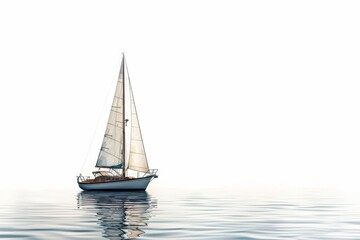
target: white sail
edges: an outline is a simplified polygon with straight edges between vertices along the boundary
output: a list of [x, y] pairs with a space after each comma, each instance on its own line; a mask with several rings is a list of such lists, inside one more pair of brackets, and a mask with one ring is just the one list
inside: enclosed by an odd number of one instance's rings
[[149, 169], [147, 160], [144, 146], [141, 132], [139, 122], [132, 90], [131, 88], [131, 84], [129, 84], [130, 92], [131, 114], [131, 131], [130, 146], [129, 161], [128, 168], [132, 170], [143, 172], [148, 172]]
[[115, 168], [122, 168], [122, 164], [124, 164], [123, 137], [123, 126], [124, 128], [123, 120], [124, 108], [123, 110], [124, 92], [123, 86], [124, 80], [124, 58], [123, 58], [118, 79], [114, 96], [109, 117], [101, 148], [96, 165], [96, 167]]

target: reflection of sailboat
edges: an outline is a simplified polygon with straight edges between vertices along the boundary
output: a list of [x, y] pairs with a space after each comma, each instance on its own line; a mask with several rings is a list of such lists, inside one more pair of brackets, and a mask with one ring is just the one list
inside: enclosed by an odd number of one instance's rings
[[[124, 54], [123, 56], [119, 76], [117, 82], [108, 120], [102, 144], [100, 148], [96, 164], [99, 169], [93, 172], [95, 178], [85, 177], [80, 174], [77, 179], [80, 188], [84, 190], [145, 190], [152, 179], [157, 178], [157, 169], [149, 169], [148, 163], [141, 131], [133, 93], [128, 72], [127, 69]], [[126, 126], [128, 121], [125, 117], [126, 113], [125, 109], [127, 104], [131, 111], [130, 116], [130, 144], [129, 148], [128, 159], [126, 159], [126, 153], [125, 149], [126, 143]], [[136, 174], [136, 177], [129, 175], [129, 170]], [[127, 71], [127, 81], [124, 79]]]
[[89, 211], [93, 211], [96, 213], [99, 223], [104, 229], [103, 237], [110, 239], [133, 239], [137, 238], [144, 233], [143, 227], [147, 226], [147, 222], [152, 215], [152, 209], [157, 206], [157, 200], [155, 199], [145, 192], [106, 192], [101, 191], [97, 192], [82, 192], [78, 194], [78, 207], [81, 209], [85, 209]]

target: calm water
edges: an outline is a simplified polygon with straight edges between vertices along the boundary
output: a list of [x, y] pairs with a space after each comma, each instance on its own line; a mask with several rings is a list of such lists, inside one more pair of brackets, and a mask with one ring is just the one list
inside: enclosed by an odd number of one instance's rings
[[360, 194], [356, 194], [310, 190], [268, 191], [254, 190], [234, 190], [230, 191], [200, 190], [184, 191], [169, 190], [141, 192], [102, 192], [60, 191], [2, 191], [0, 201], [0, 238], [11, 239], [15, 238], [24, 239], [157, 239], [244, 239], [360, 239]]

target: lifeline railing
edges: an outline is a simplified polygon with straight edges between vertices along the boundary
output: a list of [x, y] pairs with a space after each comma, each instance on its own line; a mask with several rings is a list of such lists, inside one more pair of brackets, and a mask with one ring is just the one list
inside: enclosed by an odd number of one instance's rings
[[143, 177], [147, 176], [156, 175], [156, 174], [158, 171], [158, 169], [149, 169], [144, 175]]
[[77, 182], [82, 182], [90, 179], [92, 177], [88, 176], [83, 176], [81, 173], [78, 177], [77, 175]]
[[[158, 169], [149, 169], [142, 177], [151, 176], [153, 176], [157, 177], [156, 175], [158, 171]], [[89, 176], [83, 176], [81, 173], [78, 177], [77, 175], [77, 182], [81, 183], [82, 182], [87, 181], [85, 180], [89, 180], [92, 178]]]

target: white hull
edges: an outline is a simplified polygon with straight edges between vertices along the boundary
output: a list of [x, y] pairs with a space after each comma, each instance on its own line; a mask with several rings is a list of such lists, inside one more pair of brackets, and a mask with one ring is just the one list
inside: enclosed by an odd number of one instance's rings
[[79, 187], [84, 190], [119, 190], [117, 191], [126, 190], [145, 190], [147, 187], [149, 183], [154, 177], [155, 176], [151, 176], [147, 177], [128, 180], [123, 180], [110, 182], [96, 183], [83, 183], [79, 182]]

